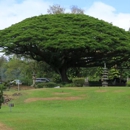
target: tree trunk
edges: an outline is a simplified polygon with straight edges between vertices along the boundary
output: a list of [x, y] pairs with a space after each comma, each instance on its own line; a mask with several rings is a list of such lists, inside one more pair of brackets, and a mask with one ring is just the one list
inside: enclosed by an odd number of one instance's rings
[[59, 69], [60, 77], [61, 75], [62, 82], [69, 82], [67, 74], [67, 69], [63, 67], [64, 68]]

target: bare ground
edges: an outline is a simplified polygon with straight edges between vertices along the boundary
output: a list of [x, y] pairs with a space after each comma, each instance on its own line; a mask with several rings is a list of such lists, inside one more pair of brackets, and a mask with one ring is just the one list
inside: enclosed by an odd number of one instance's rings
[[1, 123], [0, 124], [0, 130], [13, 130], [13, 129], [6, 126], [5, 124]]
[[51, 97], [47, 98], [29, 98], [25, 100], [25, 104], [26, 103], [37, 101], [41, 101], [54, 100], [71, 100], [69, 101], [75, 100], [79, 100], [83, 98], [79, 97], [54, 97], [50, 98]]

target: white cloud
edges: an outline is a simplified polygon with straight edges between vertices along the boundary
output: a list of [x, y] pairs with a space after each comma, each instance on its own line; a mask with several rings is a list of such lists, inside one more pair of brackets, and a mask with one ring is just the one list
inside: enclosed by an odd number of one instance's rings
[[0, 29], [4, 29], [4, 28], [21, 21], [26, 18], [38, 15], [47, 13], [47, 9], [50, 7], [48, 6], [52, 3], [46, 2], [45, 2], [42, 0], [25, 0], [21, 3], [17, 3], [16, 0], [3, 0], [5, 1], [0, 1]]
[[113, 25], [115, 25], [119, 27], [123, 28], [128, 31], [128, 30], [130, 27], [130, 14], [127, 14], [119, 13], [113, 21]]
[[118, 13], [117, 13], [115, 8], [111, 6], [105, 4], [101, 2], [94, 2], [94, 4], [88, 9], [86, 9], [85, 13], [89, 15], [103, 20], [113, 24], [113, 25], [117, 26], [126, 30], [128, 30], [130, 26], [130, 14]]

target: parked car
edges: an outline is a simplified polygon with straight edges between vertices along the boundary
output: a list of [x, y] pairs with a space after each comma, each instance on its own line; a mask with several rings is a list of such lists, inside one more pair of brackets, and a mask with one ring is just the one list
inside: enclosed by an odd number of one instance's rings
[[47, 78], [36, 78], [35, 82], [37, 83], [40, 82], [49, 82], [51, 81]]
[[14, 80], [9, 83], [14, 84], [19, 85], [17, 84], [21, 85], [23, 83], [18, 79], [16, 79]]

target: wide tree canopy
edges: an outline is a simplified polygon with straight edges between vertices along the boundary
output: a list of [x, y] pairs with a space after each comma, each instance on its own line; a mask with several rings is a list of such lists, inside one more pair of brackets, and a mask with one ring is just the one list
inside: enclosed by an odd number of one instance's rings
[[13, 25], [10, 27], [0, 31], [0, 46], [4, 48], [4, 51], [8, 54], [21, 54], [25, 57], [27, 55], [34, 59], [38, 61], [44, 61], [52, 67], [61, 75], [63, 81], [68, 81], [66, 73], [69, 68], [80, 67], [100, 66], [101, 64], [103, 67], [103, 61], [107, 62], [107, 65], [119, 64], [126, 60], [128, 60], [129, 56], [130, 48], [130, 33], [124, 30], [114, 26], [111, 24], [83, 14], [50, 14], [46, 15], [42, 15], [28, 18], [18, 23]]

